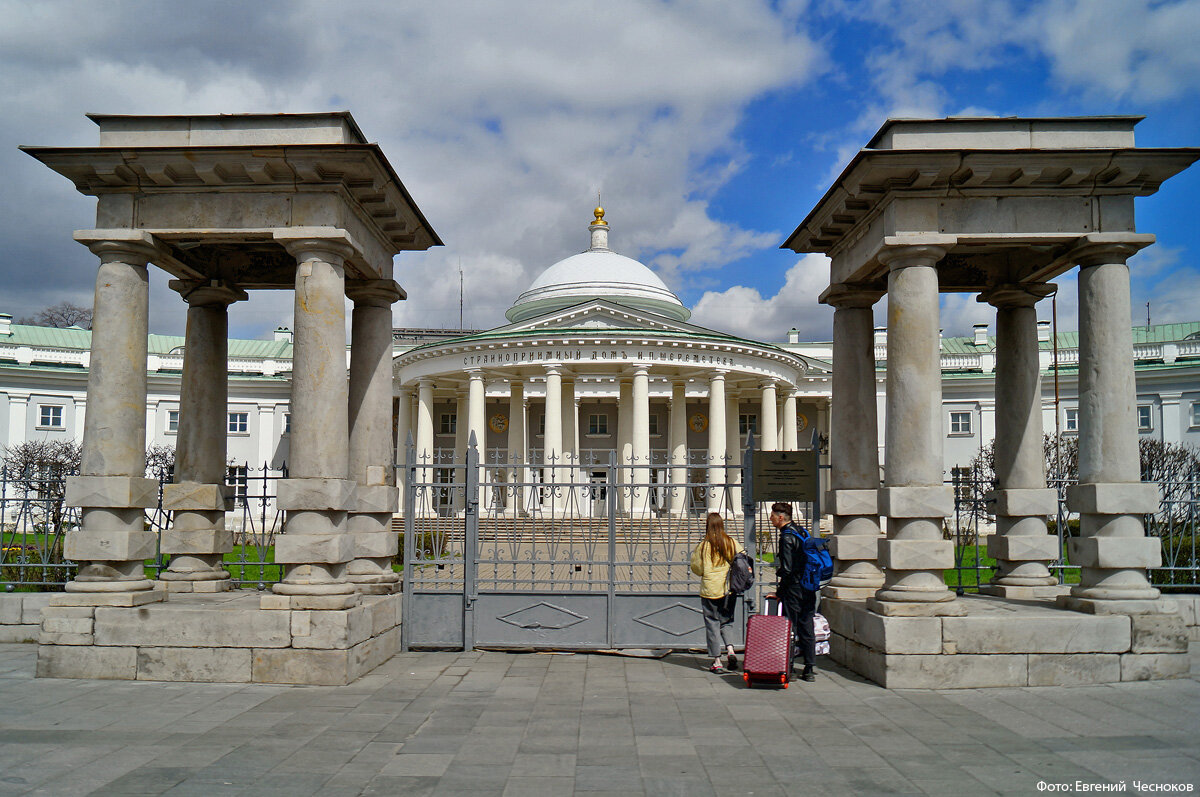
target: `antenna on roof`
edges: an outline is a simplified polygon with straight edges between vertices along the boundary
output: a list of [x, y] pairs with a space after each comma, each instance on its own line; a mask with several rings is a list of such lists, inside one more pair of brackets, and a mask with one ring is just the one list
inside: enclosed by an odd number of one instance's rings
[[460, 320], [459, 329], [460, 331], [464, 329], [463, 323], [464, 287], [463, 271], [461, 264], [461, 258], [459, 258], [460, 289]]
[[1150, 307], [1151, 303], [1149, 301], [1146, 303], [1147, 313], [1147, 328], [1149, 329], [1151, 326], [1151, 318]]

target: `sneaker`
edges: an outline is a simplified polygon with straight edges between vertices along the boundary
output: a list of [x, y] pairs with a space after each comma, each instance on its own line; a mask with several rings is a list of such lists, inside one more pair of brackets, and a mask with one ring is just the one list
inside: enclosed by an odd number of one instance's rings
[[726, 668], [731, 671], [738, 671], [738, 657], [734, 654], [729, 654], [726, 659]]
[[711, 673], [716, 674], [724, 674], [728, 671], [719, 664], [714, 664], [707, 670]]

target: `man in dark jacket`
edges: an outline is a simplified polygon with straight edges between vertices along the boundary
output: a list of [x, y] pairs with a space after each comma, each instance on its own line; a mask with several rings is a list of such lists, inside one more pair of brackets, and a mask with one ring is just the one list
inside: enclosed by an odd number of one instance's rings
[[777, 578], [776, 594], [782, 603], [784, 611], [791, 621], [799, 643], [799, 654], [803, 662], [802, 680], [808, 682], [814, 681], [815, 640], [814, 615], [816, 610], [817, 592], [804, 589], [799, 582], [806, 563], [799, 529], [792, 520], [792, 508], [789, 503], [777, 502], [772, 505], [770, 519], [772, 524], [779, 532], [778, 551], [775, 563]]

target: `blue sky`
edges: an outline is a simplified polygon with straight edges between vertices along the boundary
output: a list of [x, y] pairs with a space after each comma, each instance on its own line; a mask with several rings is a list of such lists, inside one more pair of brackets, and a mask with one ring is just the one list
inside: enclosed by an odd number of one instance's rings
[[[831, 314], [815, 302], [828, 277], [826, 261], [777, 249], [849, 159], [888, 116], [1145, 114], [1136, 136], [1140, 146], [1200, 146], [1200, 0], [1092, 0], [908, 2], [901, 0], [748, 0], [465, 2], [272, 0], [171, 3], [0, 0], [0, 167], [8, 178], [0, 198], [0, 311], [22, 316], [61, 299], [88, 302], [96, 269], [93, 256], [70, 240], [71, 230], [93, 226], [93, 201], [76, 195], [69, 183], [15, 150], [18, 144], [92, 145], [97, 133], [83, 113], [216, 113], [351, 110], [368, 137], [378, 142], [447, 246], [397, 258], [397, 277], [412, 298], [395, 306], [396, 325], [457, 327], [459, 263], [465, 274], [468, 326], [498, 326], [509, 304], [545, 267], [584, 248], [596, 190], [604, 192], [613, 248], [652, 266], [706, 326], [775, 341], [795, 326], [809, 339], [828, 339]], [[1200, 242], [1191, 199], [1200, 192], [1200, 166], [1138, 204], [1139, 230], [1157, 234], [1159, 244], [1134, 258], [1134, 318], [1144, 323], [1147, 300], [1155, 323], [1200, 318]], [[231, 309], [233, 333], [251, 338], [290, 322], [291, 301], [284, 293], [259, 294]], [[153, 280], [152, 327], [161, 333], [182, 331], [183, 307], [158, 275]], [[948, 297], [941, 322], [950, 335], [991, 317], [971, 297]], [[1074, 327], [1073, 278], [1061, 279], [1060, 326]]]

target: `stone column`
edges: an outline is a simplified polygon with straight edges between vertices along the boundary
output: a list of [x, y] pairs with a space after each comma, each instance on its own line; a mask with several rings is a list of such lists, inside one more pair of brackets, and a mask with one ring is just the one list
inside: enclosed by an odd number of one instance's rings
[[759, 432], [757, 444], [757, 450], [768, 451], [774, 451], [778, 449], [778, 410], [776, 385], [772, 380], [760, 384], [761, 394]]
[[1080, 536], [1068, 542], [1071, 561], [1081, 566], [1081, 581], [1065, 602], [1073, 608], [1093, 608], [1114, 601], [1140, 601], [1158, 598], [1161, 593], [1148, 582], [1146, 568], [1161, 565], [1160, 541], [1145, 536], [1143, 515], [1158, 511], [1159, 497], [1157, 485], [1140, 482], [1139, 448], [1135, 409], [1136, 404], [1131, 327], [1129, 271], [1125, 261], [1139, 246], [1120, 243], [1092, 243], [1076, 251], [1075, 258], [1079, 265], [1079, 355], [1080, 359], [1079, 430], [1079, 485], [1068, 490], [1068, 507], [1080, 515]]
[[797, 406], [797, 390], [793, 387], [788, 387], [785, 391], [785, 397], [783, 402], [782, 421], [782, 438], [780, 448], [786, 451], [798, 451]]
[[398, 508], [398, 494], [392, 462], [392, 304], [402, 296], [394, 280], [356, 280], [347, 283], [347, 295], [354, 303], [352, 320], [348, 418], [350, 439], [349, 459], [351, 480], [355, 482], [354, 508], [348, 517], [348, 530], [353, 537], [354, 557], [347, 567], [347, 579], [362, 594], [386, 594], [396, 591], [400, 576], [392, 570], [392, 562], [398, 551], [398, 536], [392, 530], [392, 518]]
[[564, 489], [561, 485], [563, 472], [559, 464], [563, 459], [562, 400], [562, 373], [561, 366], [556, 364], [546, 366], [545, 426], [543, 443], [544, 477], [548, 485], [550, 499], [553, 509], [561, 509]]
[[285, 564], [284, 579], [272, 587], [277, 596], [293, 597], [297, 600], [264, 600], [264, 608], [344, 608], [358, 604], [356, 588], [346, 580], [346, 564], [354, 558], [354, 541], [347, 528], [347, 511], [353, 503], [355, 484], [349, 477], [348, 418], [348, 385], [346, 377], [345, 296], [344, 261], [354, 250], [338, 239], [286, 239], [287, 250], [297, 259], [291, 413], [292, 423], [289, 478], [279, 481], [277, 506], [286, 511], [285, 533], [276, 537], [275, 561]]
[[727, 431], [725, 427], [726, 406], [725, 387], [726, 370], [716, 369], [710, 377], [709, 402], [708, 449], [708, 489], [707, 508], [709, 512], [722, 512], [726, 502], [725, 473]]
[[433, 412], [434, 401], [432, 381], [423, 378], [418, 381], [417, 415], [415, 445], [416, 483], [417, 487], [414, 511], [417, 517], [432, 516], [434, 512], [432, 483], [433, 479], [434, 445]]
[[637, 467], [631, 468], [632, 484], [641, 485], [631, 490], [631, 512], [634, 517], [647, 517], [649, 508], [649, 489], [646, 485], [652, 480], [649, 466], [650, 452], [649, 413], [649, 385], [647, 368], [639, 366], [634, 371], [632, 386], [632, 409], [631, 461]]
[[513, 378], [509, 383], [509, 424], [507, 432], [507, 447], [510, 470], [508, 508], [514, 514], [523, 513], [525, 509], [524, 502], [525, 492], [528, 488], [523, 485], [529, 480], [525, 466], [528, 460], [524, 412], [524, 382]]
[[996, 516], [997, 533], [987, 538], [987, 552], [998, 561], [998, 571], [990, 586], [983, 588], [987, 593], [1012, 598], [1034, 598], [1055, 595], [1057, 581], [1046, 565], [1058, 557], [1058, 538], [1047, 531], [1046, 517], [1057, 513], [1057, 492], [1046, 487], [1044, 462], [1039, 351], [1035, 303], [1052, 292], [1052, 286], [1036, 283], [998, 286], [980, 297], [997, 308], [997, 343], [995, 381], [995, 452], [996, 491], [987, 496], [987, 503]]
[[683, 516], [687, 510], [689, 464], [688, 460], [686, 386], [686, 380], [673, 380], [672, 385], [672, 395], [670, 407], [669, 428], [671, 442], [670, 465], [670, 478], [671, 486], [669, 506], [671, 516]]
[[728, 462], [726, 473], [726, 481], [730, 484], [728, 506], [735, 515], [741, 512], [742, 493], [741, 484], [742, 445], [744, 440], [740, 432], [740, 400], [736, 391], [728, 391], [726, 397], [725, 427], [726, 431], [726, 447]]
[[137, 596], [97, 596], [97, 601], [129, 605], [162, 599], [163, 590], [153, 590], [155, 582], [145, 577], [144, 560], [155, 557], [156, 533], [145, 529], [143, 509], [157, 505], [157, 481], [145, 477], [148, 307], [148, 277], [146, 265], [156, 255], [152, 238], [147, 233], [131, 231], [122, 240], [78, 239], [100, 257], [95, 292], [88, 390], [89, 405], [84, 427], [80, 476], [67, 479], [65, 504], [82, 508], [80, 527], [67, 533], [64, 556], [80, 564], [76, 577], [64, 587], [67, 592], [106, 593], [150, 592]]
[[406, 388], [401, 388], [397, 400], [395, 440], [395, 462], [402, 467], [397, 468], [397, 485], [400, 490], [405, 489], [405, 473], [403, 466], [406, 461], [408, 438], [413, 432], [412, 423], [413, 416], [412, 409], [412, 392]]
[[832, 286], [821, 298], [821, 302], [834, 306], [832, 396], [830, 412], [830, 491], [826, 494], [824, 509], [832, 515], [834, 536], [829, 540], [829, 547], [838, 570], [822, 594], [838, 599], [864, 600], [872, 596], [884, 582], [884, 576], [877, 564], [880, 529], [878, 509], [879, 470], [876, 374], [873, 340], [873, 306], [883, 293], [840, 284]]
[[633, 457], [633, 441], [632, 437], [633, 415], [632, 380], [626, 377], [618, 378], [617, 458], [619, 465], [619, 483], [616, 487], [618, 511], [624, 514], [630, 514], [632, 503], [629, 485], [633, 482], [633, 473], [629, 466]]
[[579, 481], [577, 467], [577, 422], [575, 388], [575, 380], [564, 374], [562, 385], [561, 419], [562, 427], [563, 459], [565, 467], [560, 472], [560, 478], [564, 485], [561, 491], [561, 496], [564, 510], [573, 514], [579, 513], [579, 493], [575, 485]]
[[884, 586], [868, 602], [868, 607], [880, 614], [958, 614], [963, 610], [943, 581], [943, 570], [953, 565], [953, 544], [942, 536], [943, 519], [953, 511], [952, 488], [943, 485], [938, 278], [936, 264], [946, 252], [938, 247], [913, 245], [884, 250], [879, 259], [889, 268], [888, 293], [886, 468], [884, 489], [880, 493], [879, 510], [888, 517], [887, 539], [879, 541], [879, 562], [886, 571]]
[[467, 447], [473, 434], [478, 448], [480, 466], [477, 475], [480, 486], [476, 496], [480, 517], [486, 513], [490, 496], [487, 489], [483, 485], [485, 481], [485, 465], [487, 459], [486, 412], [486, 388], [483, 371], [479, 369], [469, 369], [467, 372], [469, 379], [467, 402]]
[[228, 304], [248, 298], [246, 292], [215, 283], [172, 280], [170, 284], [188, 304], [175, 459], [174, 483], [163, 487], [163, 508], [174, 512], [172, 526], [161, 533], [160, 551], [171, 556], [168, 568], [158, 576], [170, 592], [218, 592], [233, 588], [230, 576], [222, 565], [225, 554], [233, 550], [233, 535], [225, 524], [227, 451], [226, 418], [228, 395], [227, 384]]

